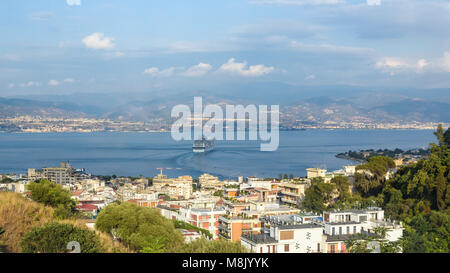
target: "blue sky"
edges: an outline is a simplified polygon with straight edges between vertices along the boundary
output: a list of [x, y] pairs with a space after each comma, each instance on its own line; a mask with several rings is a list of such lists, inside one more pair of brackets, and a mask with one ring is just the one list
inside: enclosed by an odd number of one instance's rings
[[273, 81], [299, 85], [347, 85], [393, 87], [418, 87], [431, 88], [450, 87], [450, 1], [436, 0], [353, 0], [164, 0], [134, 0], [128, 1], [108, 0], [5, 0], [0, 2], [0, 96], [27, 94], [66, 94], [76, 92], [154, 92], [167, 89], [180, 89], [211, 84]]

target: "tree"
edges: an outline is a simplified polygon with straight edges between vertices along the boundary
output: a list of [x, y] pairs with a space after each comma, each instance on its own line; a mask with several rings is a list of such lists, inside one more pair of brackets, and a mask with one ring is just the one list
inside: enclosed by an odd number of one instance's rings
[[335, 186], [338, 192], [338, 201], [343, 202], [347, 201], [350, 197], [351, 193], [350, 192], [350, 183], [347, 176], [336, 176], [331, 179], [331, 183], [335, 184]]
[[5, 231], [1, 226], [0, 228], [0, 236], [2, 236], [5, 232]]
[[137, 251], [148, 251], [173, 252], [185, 243], [183, 236], [179, 231], [175, 230], [174, 224], [168, 219], [162, 216], [157, 209], [143, 207], [139, 207], [134, 204], [125, 202], [119, 205], [115, 204], [108, 205], [105, 209], [101, 211], [98, 215], [96, 223], [96, 228], [100, 231], [109, 233], [123, 242], [131, 248]]
[[448, 146], [450, 146], [450, 128], [448, 128], [444, 134], [444, 144]]
[[325, 183], [322, 178], [314, 178], [311, 182], [311, 186], [305, 190], [305, 196], [303, 201], [302, 206], [306, 210], [318, 213], [322, 213], [326, 209], [328, 204], [332, 201], [332, 195], [335, 189], [335, 185], [330, 183]]
[[52, 222], [40, 227], [34, 227], [27, 233], [24, 236], [21, 240], [20, 245], [23, 253], [64, 253], [71, 252], [71, 250], [67, 248], [69, 242], [76, 242], [80, 244], [80, 249], [81, 253], [95, 253], [102, 252], [100, 241], [95, 232], [68, 224]]
[[62, 186], [47, 180], [41, 180], [37, 182], [32, 182], [27, 185], [27, 188], [30, 192], [30, 198], [34, 201], [55, 208], [55, 216], [60, 219], [64, 219], [68, 218], [72, 216], [76, 213], [76, 205], [75, 201], [71, 197], [70, 191], [65, 190]]
[[374, 252], [387, 253], [397, 253], [402, 251], [401, 244], [400, 242], [391, 242], [386, 239], [386, 235], [387, 231], [385, 227], [378, 227], [374, 229], [374, 234], [367, 234], [363, 233], [357, 234], [352, 235], [345, 243], [349, 252], [352, 253], [370, 253]]
[[386, 181], [386, 174], [395, 168], [395, 163], [392, 158], [388, 157], [380, 156], [372, 156], [367, 163], [357, 166], [356, 170], [358, 171], [355, 175], [355, 184], [354, 184], [356, 191], [360, 193], [363, 197], [376, 196], [381, 192]]
[[433, 133], [436, 137], [438, 141], [438, 145], [440, 146], [444, 145], [446, 141], [445, 140], [445, 135], [442, 124], [439, 124], [437, 129], [436, 132]]

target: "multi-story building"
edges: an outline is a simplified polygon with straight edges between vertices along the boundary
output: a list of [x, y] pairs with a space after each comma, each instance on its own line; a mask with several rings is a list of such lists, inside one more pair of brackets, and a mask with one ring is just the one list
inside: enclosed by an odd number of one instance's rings
[[219, 234], [219, 216], [226, 214], [226, 210], [217, 208], [211, 209], [207, 209], [185, 208], [180, 208], [179, 212], [180, 216], [179, 219], [197, 227], [208, 230], [213, 236], [214, 239], [217, 239]]
[[242, 235], [250, 233], [257, 234], [261, 232], [261, 221], [256, 218], [230, 217], [226, 215], [219, 216], [219, 236], [225, 239], [230, 240], [234, 242], [239, 241]]
[[211, 188], [215, 189], [222, 188], [224, 184], [223, 182], [220, 182], [219, 178], [206, 173], [198, 177], [199, 183], [202, 189], [206, 189]]
[[177, 199], [191, 199], [193, 192], [193, 185], [192, 187], [193, 180], [191, 176], [181, 176], [177, 178], [169, 178], [165, 175], [159, 174], [153, 178], [153, 189], [162, 193], [168, 194], [170, 198]]
[[75, 184], [78, 180], [82, 179], [89, 178], [89, 175], [83, 175], [83, 173], [77, 173], [75, 169], [67, 162], [61, 162], [59, 167], [45, 167], [41, 170], [33, 169], [28, 169], [28, 179], [31, 180], [47, 179], [55, 183], [63, 185], [68, 184]]
[[309, 185], [305, 182], [289, 182], [285, 183], [281, 183], [279, 186], [281, 195], [281, 203], [286, 204], [297, 206], [299, 206], [303, 200], [305, 195], [305, 191], [308, 186]]
[[356, 234], [363, 234], [369, 236], [375, 236], [375, 228], [382, 227], [386, 229], [385, 239], [389, 241], [396, 241], [400, 239], [403, 233], [403, 228], [401, 223], [384, 219], [384, 212], [381, 208], [373, 207], [362, 210], [356, 210], [334, 211], [324, 212], [322, 217], [310, 214], [301, 214], [290, 216], [269, 216], [262, 217], [264, 233], [258, 235], [248, 234], [244, 234], [241, 238], [242, 244], [253, 251], [263, 253], [289, 253], [296, 252], [309, 253], [313, 252], [332, 253], [343, 253], [348, 252], [346, 241]]
[[274, 225], [270, 227], [270, 232], [268, 233], [253, 235], [255, 234], [244, 234], [241, 238], [241, 244], [253, 252], [260, 253], [317, 253], [322, 251], [322, 240], [323, 230], [322, 226], [315, 224], [301, 224], [299, 225]]
[[326, 169], [314, 168], [308, 168], [307, 171], [307, 178], [309, 179], [316, 178], [318, 177], [325, 178], [327, 170]]

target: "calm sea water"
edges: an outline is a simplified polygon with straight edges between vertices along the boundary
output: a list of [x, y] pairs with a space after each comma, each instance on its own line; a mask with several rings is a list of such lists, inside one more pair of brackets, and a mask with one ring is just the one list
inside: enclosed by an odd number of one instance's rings
[[335, 154], [349, 150], [394, 148], [407, 149], [427, 147], [429, 143], [435, 141], [432, 131], [426, 130], [310, 130], [306, 131], [290, 131], [280, 132], [280, 148], [274, 152], [260, 152], [259, 142], [241, 141], [216, 141], [215, 150], [205, 154], [192, 154], [192, 142], [185, 141], [179, 142], [173, 141], [169, 133], [62, 133], [32, 134], [22, 133], [16, 134], [0, 133], [0, 173], [26, 173], [27, 169], [58, 165], [60, 161], [69, 161], [77, 168], [85, 168], [89, 173], [106, 175], [135, 176], [142, 175], [153, 176], [159, 172], [155, 169], [159, 167], [174, 168], [182, 168], [182, 170], [170, 170], [164, 171], [168, 176], [190, 175], [195, 177], [206, 172], [225, 178], [234, 178], [241, 176], [277, 177], [279, 173], [286, 173], [298, 176], [306, 175], [306, 167], [324, 167], [331, 171], [353, 162], [336, 158]]

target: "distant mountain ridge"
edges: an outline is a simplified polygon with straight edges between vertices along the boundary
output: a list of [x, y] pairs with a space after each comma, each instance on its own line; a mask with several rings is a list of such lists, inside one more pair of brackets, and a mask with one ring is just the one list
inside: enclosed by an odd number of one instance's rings
[[179, 104], [185, 104], [192, 107], [194, 96], [202, 96], [204, 104], [253, 104], [280, 105], [282, 120], [288, 123], [299, 121], [312, 122], [368, 120], [376, 122], [406, 122], [410, 121], [425, 122], [450, 122], [450, 89], [413, 90], [401, 89], [396, 91], [388, 90], [375, 92], [372, 88], [349, 86], [295, 86], [276, 82], [266, 83], [231, 85], [226, 85], [215, 87], [208, 87], [215, 92], [208, 91], [207, 87], [195, 90], [164, 90], [148, 93], [110, 94], [80, 93], [69, 95], [44, 95], [22, 96], [7, 98], [0, 98], [0, 117], [8, 117], [22, 115], [38, 115], [48, 117], [82, 117], [107, 118], [115, 120], [138, 121], [144, 121], [158, 119], [169, 120], [172, 107]]

